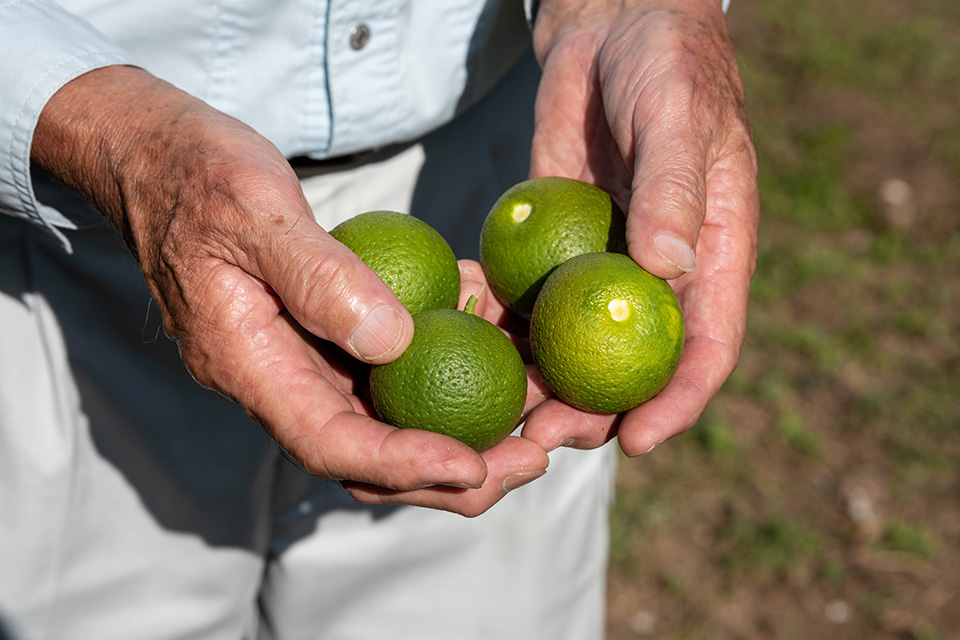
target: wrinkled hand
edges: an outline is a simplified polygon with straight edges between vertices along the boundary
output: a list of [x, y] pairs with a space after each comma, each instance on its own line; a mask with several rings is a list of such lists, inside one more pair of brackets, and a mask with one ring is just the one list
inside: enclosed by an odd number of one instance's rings
[[755, 153], [744, 111], [743, 91], [719, 0], [613, 2], [568, 0], [542, 1], [533, 39], [544, 72], [536, 104], [536, 130], [532, 155], [532, 175], [562, 175], [591, 182], [609, 191], [628, 213], [627, 236], [629, 254], [648, 271], [671, 280], [684, 312], [688, 337], [677, 372], [667, 387], [650, 402], [619, 416], [602, 416], [578, 411], [556, 399], [548, 399], [530, 413], [522, 434], [550, 450], [560, 445], [592, 449], [615, 436], [626, 455], [642, 454], [691, 426], [737, 364], [745, 330], [748, 291], [756, 260], [756, 235], [759, 216]]
[[185, 364], [196, 379], [239, 403], [280, 445], [314, 475], [341, 480], [353, 497], [365, 502], [403, 502], [477, 515], [491, 506], [512, 487], [536, 476], [547, 464], [546, 452], [531, 441], [514, 437], [480, 455], [451, 438], [418, 430], [399, 430], [377, 421], [360, 393], [367, 378], [363, 363], [385, 363], [399, 356], [412, 338], [412, 318], [391, 291], [353, 254], [317, 225], [289, 164], [272, 145], [249, 128], [141, 70], [128, 67], [108, 67], [83, 75], [60, 90], [44, 109], [34, 140], [32, 160], [90, 199], [124, 235], [163, 314], [165, 331], [177, 340]]

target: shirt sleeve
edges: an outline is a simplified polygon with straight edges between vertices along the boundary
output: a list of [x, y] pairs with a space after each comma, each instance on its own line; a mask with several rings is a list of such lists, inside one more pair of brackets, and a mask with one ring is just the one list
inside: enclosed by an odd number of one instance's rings
[[[523, 0], [523, 5], [528, 27], [532, 30], [539, 7], [539, 0]], [[730, 0], [722, 0], [722, 9], [724, 13], [726, 13], [730, 4]]]
[[69, 249], [69, 244], [59, 228], [71, 229], [77, 226], [58, 211], [39, 202], [34, 191], [30, 168], [31, 143], [40, 112], [54, 93], [71, 80], [94, 69], [115, 64], [131, 64], [129, 56], [86, 22], [54, 3], [46, 0], [0, 0], [0, 213], [23, 218], [48, 230]]

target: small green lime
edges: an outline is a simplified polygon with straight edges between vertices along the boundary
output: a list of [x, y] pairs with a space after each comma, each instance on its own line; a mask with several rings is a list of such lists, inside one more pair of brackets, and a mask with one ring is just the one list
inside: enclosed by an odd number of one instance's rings
[[511, 187], [494, 204], [482, 227], [479, 251], [484, 273], [492, 290], [498, 299], [517, 314], [529, 318], [537, 293], [550, 272], [569, 258], [585, 253], [609, 251], [625, 252], [625, 217], [606, 192], [588, 183], [563, 177], [543, 177], [528, 180]]
[[553, 271], [541, 289], [532, 314], [530, 332], [533, 360], [540, 375], [557, 396], [572, 406], [597, 413], [617, 413], [628, 410], [652, 398], [669, 382], [677, 367], [685, 339], [684, 321], [677, 297], [667, 282], [647, 272], [626, 255], [611, 253], [591, 253], [572, 258]]
[[452, 309], [427, 310], [414, 315], [414, 335], [411, 343], [401, 356], [392, 362], [371, 367], [370, 388], [374, 406], [383, 421], [396, 427], [423, 429], [451, 436], [480, 452], [504, 440], [518, 424], [526, 399], [527, 378], [523, 361], [515, 346], [497, 326], [469, 312]]
[[329, 234], [348, 247], [387, 284], [412, 314], [429, 309], [455, 308], [459, 299], [460, 287], [460, 273], [456, 258], [451, 248], [441, 235], [426, 223], [410, 215], [392, 211], [373, 211], [360, 214], [337, 225]]

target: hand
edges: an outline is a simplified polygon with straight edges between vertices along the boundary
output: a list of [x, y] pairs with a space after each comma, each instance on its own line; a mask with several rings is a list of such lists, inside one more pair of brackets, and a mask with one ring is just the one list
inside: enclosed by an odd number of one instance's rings
[[533, 37], [543, 74], [536, 106], [536, 127], [532, 155], [532, 175], [560, 175], [591, 182], [609, 191], [627, 213], [627, 240], [630, 255], [648, 271], [671, 280], [685, 314], [687, 339], [678, 369], [670, 384], [654, 399], [622, 415], [599, 415], [581, 412], [555, 399], [548, 399], [530, 413], [522, 434], [550, 450], [560, 445], [593, 448], [616, 436], [626, 455], [642, 454], [692, 426], [737, 364], [745, 330], [749, 284], [756, 262], [756, 237], [759, 213], [755, 154], [744, 110], [743, 92], [719, 0], [606, 2], [542, 1]]
[[114, 66], [87, 73], [62, 88], [45, 107], [34, 137], [32, 160], [87, 197], [119, 230], [138, 259], [145, 279], [163, 315], [166, 332], [178, 342], [184, 362], [197, 381], [234, 400], [310, 473], [339, 480], [359, 500], [409, 503], [477, 515], [492, 506], [512, 485], [545, 469], [547, 454], [534, 442], [514, 437], [480, 455], [449, 437], [418, 430], [399, 430], [377, 421], [360, 392], [366, 381], [366, 369], [358, 363], [385, 363], [398, 357], [409, 343], [414, 329], [410, 315], [389, 289], [358, 258], [317, 225], [289, 164], [270, 143], [246, 126], [137, 68]]

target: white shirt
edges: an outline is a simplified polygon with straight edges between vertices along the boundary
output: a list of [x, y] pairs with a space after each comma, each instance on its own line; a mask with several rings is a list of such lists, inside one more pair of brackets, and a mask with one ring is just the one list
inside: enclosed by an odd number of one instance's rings
[[57, 228], [76, 227], [64, 214], [36, 201], [30, 170], [30, 146], [39, 113], [52, 95], [67, 82], [92, 69], [114, 64], [136, 64], [255, 128], [287, 156], [306, 155], [323, 158], [416, 138], [448, 121], [486, 91], [531, 45], [522, 2], [473, 0], [105, 0], [0, 0], [0, 212], [31, 220], [61, 237]]

